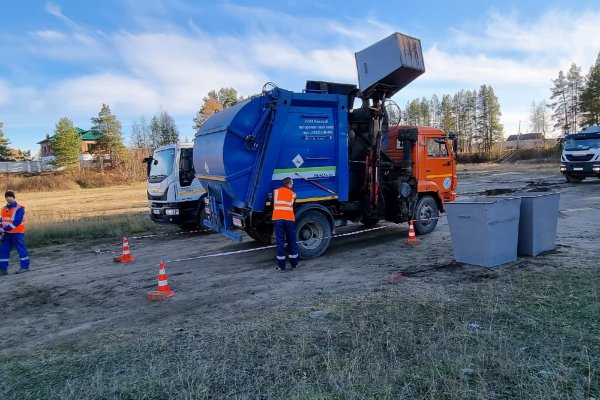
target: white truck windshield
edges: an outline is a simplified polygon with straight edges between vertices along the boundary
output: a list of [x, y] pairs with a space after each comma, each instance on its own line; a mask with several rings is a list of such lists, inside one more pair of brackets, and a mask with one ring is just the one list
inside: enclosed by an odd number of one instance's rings
[[564, 150], [569, 151], [585, 150], [594, 149], [600, 148], [600, 138], [594, 138], [590, 139], [569, 139], [565, 141], [564, 146]]
[[168, 176], [173, 172], [173, 166], [175, 155], [175, 149], [166, 149], [154, 153], [152, 163], [151, 161], [150, 173], [148, 178], [149, 182], [159, 182]]

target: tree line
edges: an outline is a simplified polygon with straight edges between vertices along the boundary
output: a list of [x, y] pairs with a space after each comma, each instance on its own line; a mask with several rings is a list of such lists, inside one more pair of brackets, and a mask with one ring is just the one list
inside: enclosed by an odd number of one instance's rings
[[479, 90], [462, 90], [452, 95], [445, 94], [440, 98], [434, 94], [429, 100], [424, 97], [407, 102], [404, 110], [389, 106], [387, 108], [391, 122], [413, 125], [430, 126], [441, 129], [447, 132], [452, 131], [457, 134], [458, 152], [489, 152], [497, 142], [503, 140], [503, 126], [500, 122], [501, 111], [498, 99], [490, 85], [482, 85]]
[[[109, 160], [111, 165], [115, 167], [123, 166], [131, 161], [131, 153], [123, 142], [122, 124], [112, 112], [109, 105], [103, 103], [98, 115], [91, 118], [91, 127], [89, 131], [78, 130], [69, 117], [63, 117], [56, 123], [50, 146], [51, 152], [55, 158], [54, 165], [68, 169], [77, 169], [81, 166], [79, 159], [82, 149], [82, 142], [81, 133], [90, 132], [97, 138], [96, 143], [90, 145], [89, 152], [93, 155], [100, 169], [104, 170], [105, 162]], [[179, 132], [174, 120], [166, 110], [161, 109], [148, 123], [143, 115], [131, 125], [130, 150], [140, 150], [146, 154], [163, 145], [180, 142]], [[212, 90], [203, 99], [203, 103], [193, 120], [194, 124], [192, 128], [196, 131], [207, 120], [209, 116], [244, 99], [243, 95], [239, 97], [235, 88], [222, 88], [218, 90]], [[32, 159], [30, 151], [15, 153], [9, 148], [10, 142], [4, 135], [3, 129], [4, 123], [0, 120], [0, 161], [28, 160]]]
[[[489, 153], [495, 145], [503, 140], [504, 127], [500, 122], [501, 112], [498, 100], [491, 85], [481, 85], [478, 90], [461, 90], [453, 94], [445, 94], [440, 97], [434, 94], [430, 99], [424, 97], [407, 102], [404, 110], [389, 101], [387, 108], [391, 122], [434, 127], [457, 133], [458, 152], [470, 153], [475, 152]], [[585, 78], [581, 73], [581, 67], [573, 63], [566, 74], [561, 70], [552, 82], [550, 101], [532, 101], [529, 113], [529, 130], [545, 134], [553, 129], [563, 133], [575, 132], [581, 127], [600, 124], [600, 53]], [[115, 167], [128, 161], [128, 153], [122, 137], [121, 124], [107, 104], [102, 104], [99, 114], [91, 119], [92, 125], [90, 130], [97, 135], [97, 142], [89, 148], [103, 170], [106, 159]], [[148, 122], [142, 117], [131, 126], [131, 148], [150, 151], [162, 145], [179, 142], [179, 132], [172, 117], [163, 109]], [[68, 168], [78, 168], [82, 141], [79, 133], [69, 118], [63, 117], [56, 124], [51, 145], [55, 165]], [[203, 99], [203, 103], [193, 119], [193, 129], [198, 130], [210, 116], [244, 99], [233, 87], [223, 87], [218, 90], [212, 90]], [[0, 160], [31, 159], [29, 151], [15, 155], [8, 146], [11, 142], [4, 136], [2, 120], [0, 123]]]
[[600, 124], [600, 51], [595, 63], [589, 70], [588, 74], [584, 77], [582, 74], [582, 68], [573, 62], [567, 72], [559, 71], [557, 78], [552, 81], [554, 86], [551, 89], [550, 103], [546, 105], [552, 112], [552, 118], [554, 122], [554, 128], [563, 134], [576, 132], [580, 128], [592, 125], [596, 125]]

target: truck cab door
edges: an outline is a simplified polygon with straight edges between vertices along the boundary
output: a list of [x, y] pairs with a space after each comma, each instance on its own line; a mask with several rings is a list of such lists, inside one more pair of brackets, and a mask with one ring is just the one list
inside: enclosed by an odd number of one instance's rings
[[187, 187], [191, 185], [194, 179], [195, 175], [192, 157], [193, 157], [193, 149], [189, 148], [181, 149], [180, 155], [179, 172], [179, 183], [181, 187]]
[[440, 197], [446, 201], [453, 200], [452, 192], [456, 185], [456, 170], [455, 159], [452, 146], [447, 137], [427, 137], [425, 145], [426, 153], [423, 161], [424, 183], [429, 182], [429, 185], [433, 184], [437, 187]]

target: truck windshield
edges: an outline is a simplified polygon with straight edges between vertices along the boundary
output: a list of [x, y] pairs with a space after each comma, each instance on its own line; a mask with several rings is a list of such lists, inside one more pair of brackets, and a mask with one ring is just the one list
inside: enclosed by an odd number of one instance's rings
[[175, 155], [175, 149], [166, 149], [154, 153], [153, 158], [151, 165], [148, 181], [153, 183], [162, 181], [173, 172], [173, 166]]
[[590, 139], [569, 139], [564, 142], [564, 150], [569, 151], [585, 150], [594, 149], [600, 148], [600, 138], [592, 138]]

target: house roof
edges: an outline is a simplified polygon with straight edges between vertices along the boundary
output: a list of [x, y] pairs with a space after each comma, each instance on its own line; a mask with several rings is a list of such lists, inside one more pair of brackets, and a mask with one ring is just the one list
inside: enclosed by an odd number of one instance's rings
[[79, 133], [82, 140], [87, 140], [89, 141], [98, 140], [100, 137], [101, 136], [99, 132], [94, 131], [90, 130], [84, 131], [80, 130], [82, 131], [77, 133]]
[[[79, 135], [82, 141], [95, 141], [99, 139], [100, 135], [100, 133], [95, 131], [89, 130], [84, 130], [80, 128], [75, 128], [76, 131]], [[38, 143], [38, 144], [42, 144], [44, 143], [53, 141], [54, 136], [49, 136], [49, 137], [39, 142]]]
[[530, 140], [541, 140], [545, 139], [543, 133], [524, 133], [526, 134], [515, 135], [511, 135], [506, 139], [507, 143], [509, 141], [516, 141], [521, 140], [519, 141]]

